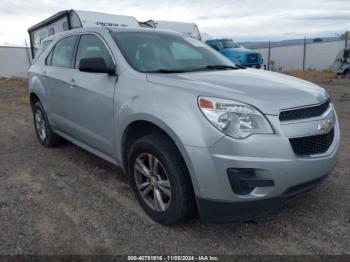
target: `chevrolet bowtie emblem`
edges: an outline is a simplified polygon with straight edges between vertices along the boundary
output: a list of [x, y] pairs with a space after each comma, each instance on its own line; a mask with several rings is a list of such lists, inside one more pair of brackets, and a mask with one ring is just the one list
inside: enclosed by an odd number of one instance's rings
[[332, 124], [331, 125], [331, 120], [326, 120], [322, 122], [323, 123], [318, 124], [318, 130], [321, 131], [325, 131], [330, 129]]

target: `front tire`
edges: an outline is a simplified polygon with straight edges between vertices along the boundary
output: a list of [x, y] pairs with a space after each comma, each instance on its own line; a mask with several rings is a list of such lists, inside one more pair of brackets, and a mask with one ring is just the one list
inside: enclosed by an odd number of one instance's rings
[[58, 135], [53, 132], [49, 123], [47, 116], [41, 103], [39, 101], [35, 103], [33, 107], [34, 125], [37, 137], [40, 143], [41, 144], [46, 147], [52, 147], [56, 146], [60, 143], [61, 139]]
[[155, 221], [161, 224], [167, 225], [176, 224], [183, 221], [194, 213], [195, 202], [192, 184], [185, 163], [173, 142], [168, 138], [162, 135], [154, 134], [138, 139], [131, 147], [128, 159], [128, 168], [131, 184], [137, 200], [146, 213]]

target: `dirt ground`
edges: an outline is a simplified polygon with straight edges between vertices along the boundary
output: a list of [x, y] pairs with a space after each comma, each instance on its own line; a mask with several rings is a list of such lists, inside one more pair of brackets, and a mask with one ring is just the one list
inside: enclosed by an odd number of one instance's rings
[[342, 142], [337, 166], [324, 183], [314, 190], [292, 201], [289, 205], [278, 211], [247, 223], [218, 225], [205, 225], [194, 219], [184, 224], [172, 227], [161, 226], [151, 221], [140, 208], [134, 198], [125, 175], [115, 166], [67, 142], [57, 148], [49, 149], [42, 147], [38, 142], [34, 132], [31, 112], [26, 97], [26, 89], [21, 82], [0, 81], [0, 255], [9, 254], [137, 254], [145, 255], [156, 254], [244, 254], [350, 254], [350, 87], [350, 82], [339, 80], [329, 81], [322, 84], [329, 92], [335, 104], [341, 124]]

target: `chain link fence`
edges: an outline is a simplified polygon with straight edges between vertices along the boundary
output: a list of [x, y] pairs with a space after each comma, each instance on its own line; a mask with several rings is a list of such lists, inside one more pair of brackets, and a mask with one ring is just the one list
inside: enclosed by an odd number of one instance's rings
[[306, 38], [304, 43], [294, 45], [273, 47], [270, 42], [268, 48], [259, 48], [255, 50], [261, 53], [264, 59], [263, 66], [265, 69], [275, 71], [289, 71], [300, 70], [304, 71], [309, 70], [326, 70], [331, 69], [337, 55], [341, 51], [348, 45], [348, 40], [343, 40], [324, 42], [307, 43]]

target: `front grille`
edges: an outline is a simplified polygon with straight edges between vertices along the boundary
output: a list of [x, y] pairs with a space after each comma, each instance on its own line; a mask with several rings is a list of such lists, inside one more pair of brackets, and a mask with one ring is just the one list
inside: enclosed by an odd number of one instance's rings
[[325, 134], [305, 137], [295, 138], [291, 138], [289, 139], [294, 152], [297, 156], [304, 157], [305, 157], [316, 154], [320, 154], [324, 153], [328, 150], [332, 143], [334, 138], [334, 128], [332, 128], [329, 133]]
[[247, 55], [248, 63], [248, 64], [257, 63], [258, 61], [258, 55], [256, 54], [249, 54]]
[[328, 99], [327, 101], [319, 105], [296, 109], [281, 112], [279, 116], [280, 121], [284, 121], [297, 120], [315, 117], [319, 116], [326, 112], [329, 107], [330, 103]]

